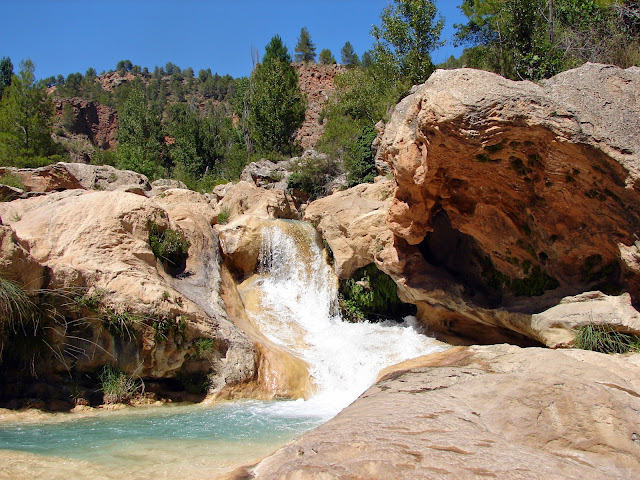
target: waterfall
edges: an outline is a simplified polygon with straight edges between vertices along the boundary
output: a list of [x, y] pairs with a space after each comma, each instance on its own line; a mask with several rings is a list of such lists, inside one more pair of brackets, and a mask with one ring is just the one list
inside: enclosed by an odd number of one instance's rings
[[414, 318], [410, 317], [402, 324], [392, 322], [355, 324], [342, 321], [337, 304], [338, 283], [331, 267], [327, 264], [315, 229], [308, 223], [294, 221], [274, 220], [272, 224], [263, 228], [260, 256], [260, 271], [254, 287], [260, 290], [260, 306], [252, 319], [266, 337], [294, 355], [306, 361], [317, 391], [303, 409], [330, 418], [354, 400], [372, 384], [381, 370], [390, 365], [418, 356], [444, 350], [442, 344], [416, 330]]

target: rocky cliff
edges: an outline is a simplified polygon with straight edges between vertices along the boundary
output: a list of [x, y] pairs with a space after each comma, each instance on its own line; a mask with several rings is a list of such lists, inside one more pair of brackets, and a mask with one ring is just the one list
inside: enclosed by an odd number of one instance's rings
[[[466, 69], [436, 72], [425, 84], [418, 86], [397, 106], [379, 142], [376, 162], [387, 164], [394, 175], [395, 189], [388, 206], [375, 207], [376, 219], [383, 207], [387, 212], [385, 226], [378, 222], [365, 256], [395, 278], [403, 300], [417, 305], [420, 319], [442, 335], [463, 336], [475, 341], [495, 342], [526, 337], [553, 346], [555, 339], [531, 326], [531, 316], [558, 304], [561, 299], [596, 289], [613, 296], [628, 291], [637, 302], [640, 285], [637, 238], [640, 216], [640, 198], [638, 194], [640, 111], [640, 69], [588, 64], [539, 84], [510, 81], [491, 73]], [[333, 250], [345, 250], [340, 244], [360, 235], [349, 231], [350, 222], [367, 212], [337, 215], [320, 203], [339, 201], [328, 197], [309, 207], [308, 216], [316, 220]], [[337, 237], [329, 230], [347, 232]], [[349, 277], [350, 268], [338, 273]]]
[[321, 117], [321, 113], [326, 103], [335, 90], [334, 81], [335, 76], [346, 70], [342, 65], [327, 65], [299, 63], [294, 65], [299, 76], [299, 86], [307, 101], [307, 108], [304, 122], [296, 134], [295, 140], [300, 143], [304, 150], [314, 148], [324, 131], [325, 124]]

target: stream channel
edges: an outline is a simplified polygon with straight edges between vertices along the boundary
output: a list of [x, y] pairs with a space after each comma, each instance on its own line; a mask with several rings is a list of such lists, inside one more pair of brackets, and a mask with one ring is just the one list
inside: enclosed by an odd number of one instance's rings
[[85, 416], [78, 414], [37, 415], [0, 423], [0, 478], [65, 479], [182, 478], [197, 479], [212, 478], [239, 465], [261, 458], [297, 436], [329, 420], [352, 402], [374, 382], [380, 370], [390, 365], [415, 357], [444, 350], [446, 346], [419, 331], [414, 318], [408, 316], [403, 323], [348, 323], [341, 320], [337, 303], [337, 280], [326, 260], [317, 234], [309, 223], [275, 220], [263, 230], [259, 272], [250, 279], [250, 298], [258, 299], [248, 311], [253, 321], [269, 340], [306, 362], [316, 390], [308, 400], [276, 401], [241, 401], [210, 406], [198, 405], [172, 405], [101, 412]]

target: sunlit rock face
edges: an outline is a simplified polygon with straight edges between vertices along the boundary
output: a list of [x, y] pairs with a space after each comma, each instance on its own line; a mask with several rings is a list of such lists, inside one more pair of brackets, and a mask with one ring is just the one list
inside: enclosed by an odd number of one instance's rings
[[637, 302], [640, 284], [637, 239], [640, 216], [640, 198], [637, 189], [640, 167], [640, 69], [588, 64], [538, 84], [511, 81], [491, 73], [467, 69], [437, 72], [424, 84], [419, 86], [397, 106], [381, 140], [376, 161], [388, 163], [394, 173], [396, 187], [386, 221], [395, 238], [377, 254], [377, 262], [397, 280], [405, 300], [417, 304], [420, 318], [439, 331], [471, 338], [497, 342], [515, 332], [542, 342], [546, 340], [530, 327], [528, 316], [557, 304], [562, 298], [597, 289], [613, 295], [627, 290]]
[[412, 360], [388, 369], [381, 379], [334, 419], [285, 446], [252, 468], [239, 471], [234, 478], [283, 479], [383, 478], [406, 479], [477, 478], [484, 477], [533, 479], [546, 478], [595, 479], [606, 478], [637, 478], [640, 473], [640, 438], [637, 429], [637, 416], [640, 400], [635, 393], [640, 388], [639, 355], [622, 357], [577, 350], [522, 349], [507, 344], [456, 348]]
[[[25, 285], [41, 297], [48, 295], [59, 313], [50, 320], [48, 342], [51, 346], [37, 363], [36, 370], [43, 375], [66, 373], [70, 365], [78, 372], [92, 372], [104, 365], [114, 363], [125, 372], [149, 379], [173, 378], [180, 375], [210, 375], [210, 393], [251, 380], [256, 373], [256, 354], [253, 343], [229, 320], [220, 292], [220, 264], [217, 235], [213, 227], [217, 215], [203, 195], [186, 190], [171, 189], [153, 199], [140, 192], [73, 189], [0, 204], [0, 216], [4, 225], [0, 226], [0, 266], [10, 266], [2, 272]], [[187, 260], [180, 272], [175, 272], [164, 260], [156, 258], [150, 246], [150, 232], [154, 223], [158, 228], [178, 230], [189, 243]], [[197, 355], [197, 343], [203, 339], [209, 341], [210, 347], [205, 355]], [[85, 302], [93, 297], [93, 305], [89, 308]]]

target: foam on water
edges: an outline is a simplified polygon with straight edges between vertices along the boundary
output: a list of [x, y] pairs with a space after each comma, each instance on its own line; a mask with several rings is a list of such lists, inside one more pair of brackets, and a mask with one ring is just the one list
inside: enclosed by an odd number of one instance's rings
[[[207, 407], [202, 406], [137, 409], [132, 412], [108, 412], [92, 418], [73, 418], [40, 424], [0, 423], [0, 458], [7, 466], [8, 478], [69, 478], [69, 459], [73, 459], [73, 478], [172, 478], [179, 474], [191, 478], [210, 478], [216, 469], [220, 471], [262, 456], [300, 434], [326, 421], [354, 400], [373, 383], [381, 369], [403, 360], [445, 349], [441, 344], [422, 334], [411, 316], [402, 323], [342, 323], [337, 306], [337, 281], [324, 256], [313, 226], [300, 222], [276, 220], [263, 230], [260, 273], [253, 280], [253, 288], [259, 289], [260, 307], [252, 320], [269, 339], [308, 363], [317, 391], [309, 400], [271, 402], [251, 401]], [[24, 454], [10, 453], [1, 449], [28, 452]]]
[[442, 350], [444, 346], [419, 331], [414, 318], [408, 317], [402, 325], [395, 322], [373, 323], [348, 323], [341, 320], [337, 306], [337, 281], [324, 256], [314, 229], [309, 223], [275, 220], [271, 226], [264, 228], [261, 252], [261, 277], [255, 284], [261, 291], [261, 312], [253, 320], [268, 338], [307, 362], [318, 391], [310, 400], [292, 405], [279, 405], [278, 409], [289, 410], [290, 415], [297, 411], [329, 418], [353, 401], [374, 382], [379, 372], [385, 367], [417, 356]]

